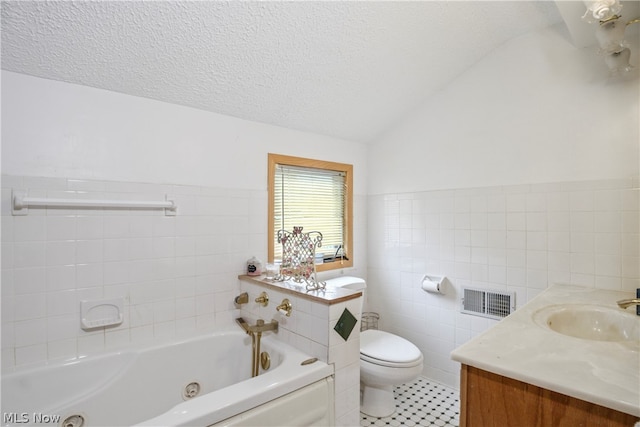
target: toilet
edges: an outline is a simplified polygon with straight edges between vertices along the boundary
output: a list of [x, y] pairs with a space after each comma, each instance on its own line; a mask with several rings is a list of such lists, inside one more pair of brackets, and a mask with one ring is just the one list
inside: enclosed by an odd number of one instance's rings
[[[414, 344], [403, 338], [387, 332], [369, 329], [361, 332], [360, 337], [360, 368], [361, 400], [360, 411], [367, 415], [377, 417], [385, 417], [395, 413], [395, 403], [393, 393], [394, 386], [413, 381], [422, 373], [423, 363], [423, 356], [421, 352]], [[327, 288], [342, 288], [354, 290], [359, 290], [363, 292], [362, 304], [364, 302], [364, 292], [366, 288], [366, 283], [362, 278], [343, 276], [338, 278], [326, 280]], [[362, 305], [359, 310], [362, 315]]]

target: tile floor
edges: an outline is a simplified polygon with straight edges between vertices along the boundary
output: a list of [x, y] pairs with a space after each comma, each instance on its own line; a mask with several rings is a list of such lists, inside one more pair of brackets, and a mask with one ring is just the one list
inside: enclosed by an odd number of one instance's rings
[[379, 418], [367, 416], [361, 413], [360, 426], [432, 426], [457, 427], [459, 423], [459, 395], [458, 391], [435, 382], [431, 382], [422, 376], [413, 382], [396, 387], [394, 391], [397, 411], [389, 417]]

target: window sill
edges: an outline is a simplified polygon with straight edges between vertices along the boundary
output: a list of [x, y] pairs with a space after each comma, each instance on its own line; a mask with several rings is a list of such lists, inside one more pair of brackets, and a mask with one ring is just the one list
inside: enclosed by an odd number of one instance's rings
[[320, 264], [316, 264], [316, 271], [319, 272], [335, 270], [353, 267], [353, 261], [349, 259], [344, 259], [340, 260], [333, 261], [327, 262]]

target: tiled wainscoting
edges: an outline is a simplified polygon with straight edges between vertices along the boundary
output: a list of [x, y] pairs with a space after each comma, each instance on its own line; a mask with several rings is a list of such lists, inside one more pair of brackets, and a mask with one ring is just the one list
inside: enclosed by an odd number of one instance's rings
[[[2, 176], [2, 363], [4, 368], [106, 350], [147, 341], [167, 339], [201, 333], [233, 320], [233, 299], [239, 286], [237, 278], [250, 255], [266, 257], [266, 192], [234, 189], [46, 178]], [[31, 197], [144, 200], [164, 200], [166, 195], [177, 203], [177, 216], [165, 216], [163, 209], [31, 208], [26, 216], [13, 216], [11, 212], [11, 189], [24, 190]], [[80, 329], [80, 301], [125, 296], [124, 321], [120, 326], [92, 331]]]
[[[233, 327], [240, 312], [233, 300], [243, 286], [237, 276], [246, 270], [246, 260], [253, 255], [266, 260], [266, 191], [256, 191], [205, 187], [27, 177], [2, 176], [2, 366], [5, 371], [51, 360], [94, 354], [134, 345], [186, 337], [229, 326]], [[279, 338], [306, 352], [335, 365], [336, 416], [338, 425], [353, 425], [358, 423], [359, 347], [358, 333], [345, 342], [331, 329], [347, 303], [338, 304], [330, 311], [296, 298], [292, 318], [281, 318]], [[11, 203], [12, 190], [26, 191], [28, 197], [152, 201], [173, 200], [177, 206], [177, 216], [167, 216], [163, 209], [29, 208], [27, 215], [12, 215]], [[124, 322], [117, 326], [83, 331], [80, 322], [80, 301], [124, 297]], [[273, 310], [284, 296], [272, 291], [273, 303], [266, 310], [248, 313], [268, 318], [281, 316]], [[359, 314], [359, 300], [348, 305], [354, 314]], [[318, 329], [318, 318], [322, 314], [324, 327]]]
[[[640, 227], [638, 179], [629, 179], [525, 185], [369, 196], [368, 213], [368, 300], [366, 309], [380, 313], [380, 328], [403, 336], [418, 346], [426, 357], [424, 375], [446, 385], [458, 388], [459, 365], [450, 359], [450, 352], [495, 323], [495, 320], [460, 313], [461, 288], [467, 286], [515, 293], [517, 308], [554, 283], [568, 283], [604, 289], [626, 290], [631, 296], [640, 285]], [[428, 273], [447, 276], [445, 295], [427, 294], [419, 288], [423, 275]]]

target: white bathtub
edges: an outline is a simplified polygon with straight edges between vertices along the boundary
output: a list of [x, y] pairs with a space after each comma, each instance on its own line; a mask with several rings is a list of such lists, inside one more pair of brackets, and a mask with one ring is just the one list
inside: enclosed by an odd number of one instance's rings
[[[333, 424], [333, 402], [332, 367], [320, 361], [304, 365], [300, 364], [311, 357], [265, 334], [262, 340], [262, 351], [267, 351], [271, 358], [271, 367], [255, 378], [251, 378], [251, 338], [241, 331], [225, 331], [176, 343], [83, 358], [3, 375], [2, 380], [2, 399], [3, 425], [61, 425], [66, 418], [77, 414], [84, 418], [84, 426], [207, 426], [219, 423], [223, 425], [268, 425], [270, 418], [275, 425]], [[193, 382], [199, 383], [201, 390], [195, 397], [188, 399], [183, 396], [184, 387]], [[286, 405], [284, 413], [299, 411], [299, 417], [283, 422], [277, 415], [283, 413], [282, 405]]]

